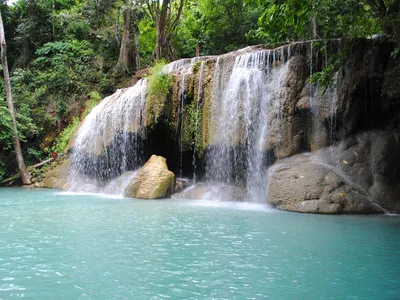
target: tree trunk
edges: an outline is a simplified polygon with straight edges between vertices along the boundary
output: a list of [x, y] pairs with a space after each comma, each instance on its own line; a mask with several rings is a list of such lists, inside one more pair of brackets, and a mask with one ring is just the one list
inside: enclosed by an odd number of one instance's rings
[[124, 24], [122, 40], [121, 42], [119, 58], [114, 70], [115, 75], [128, 75], [137, 70], [139, 67], [140, 58], [139, 53], [139, 36], [138, 19], [138, 15], [133, 8], [126, 8], [124, 15]]
[[55, 0], [52, 0], [52, 30], [53, 40], [57, 39], [56, 38], [55, 33]]
[[312, 10], [311, 25], [311, 29], [312, 39], [316, 40], [317, 38], [317, 18], [316, 11], [317, 9], [316, 0], [313, 0], [312, 5]]
[[6, 95], [8, 108], [12, 119], [12, 124], [14, 145], [18, 167], [20, 171], [22, 180], [24, 184], [30, 184], [30, 175], [27, 170], [25, 164], [22, 154], [18, 135], [17, 126], [12, 98], [11, 88], [6, 53], [6, 43], [5, 39], [3, 23], [1, 13], [0, 11], [0, 32], [1, 54], [1, 58], [3, 69], [5, 85]]
[[139, 36], [140, 33], [139, 30], [138, 22], [135, 21], [135, 23], [133, 27], [132, 28], [132, 33], [133, 47], [132, 49], [134, 65], [134, 71], [136, 71], [140, 69], [140, 59]]
[[155, 50], [156, 54], [156, 60], [159, 61], [162, 57], [163, 49], [165, 42], [165, 31], [168, 13], [168, 9], [170, 4], [170, 0], [162, 0], [161, 12], [159, 14], [157, 13], [158, 17], [155, 21], [156, 25], [156, 46]]
[[159, 24], [157, 22], [156, 27], [156, 40], [155, 55], [156, 61], [159, 61], [161, 58], [161, 44], [160, 39], [161, 41], [161, 36], [159, 28]]
[[311, 22], [312, 30], [312, 39], [316, 40], [317, 38], [317, 24], [315, 12], [312, 16]]
[[173, 2], [180, 4], [179, 5], [175, 15], [174, 16], [173, 9], [171, 3], [173, 0], [160, 0], [156, 1], [152, 0], [147, 0], [147, 4], [148, 10], [154, 23], [156, 27], [156, 45], [153, 52], [153, 58], [155, 58], [158, 62], [164, 55], [171, 60], [174, 58], [174, 53], [172, 45], [171, 40], [176, 31], [180, 18], [182, 14], [184, 4], [184, 0], [177, 0]]

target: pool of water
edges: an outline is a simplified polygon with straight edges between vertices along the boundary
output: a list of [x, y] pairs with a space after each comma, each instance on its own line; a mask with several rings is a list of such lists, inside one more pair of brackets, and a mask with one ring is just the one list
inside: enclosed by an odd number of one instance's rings
[[323, 216], [280, 212], [261, 205], [212, 201], [160, 200], [155, 201], [123, 199], [84, 195], [70, 195], [48, 190], [0, 189], [0, 299], [26, 298], [31, 299], [292, 299], [400, 299], [400, 218], [396, 216]]

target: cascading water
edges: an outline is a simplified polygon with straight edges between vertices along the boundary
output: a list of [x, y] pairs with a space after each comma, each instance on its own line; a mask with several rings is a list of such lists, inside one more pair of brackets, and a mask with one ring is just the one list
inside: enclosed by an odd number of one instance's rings
[[335, 141], [336, 121], [337, 123], [336, 116], [337, 112], [338, 94], [337, 88], [338, 82], [338, 77], [339, 73], [337, 71], [334, 75], [332, 86], [330, 87], [329, 88], [327, 92], [328, 96], [333, 100], [331, 100], [330, 115], [329, 133], [330, 141], [330, 145], [334, 145]]
[[193, 183], [197, 182], [196, 181], [196, 166], [197, 168], [196, 161], [196, 153], [197, 145], [198, 139], [197, 141], [198, 136], [197, 135], [199, 123], [199, 109], [201, 100], [201, 96], [203, 91], [203, 87], [204, 67], [205, 63], [204, 60], [201, 64], [198, 79], [198, 86], [197, 97], [196, 110], [195, 131], [195, 139], [193, 149], [193, 157], [192, 161], [193, 169]]
[[[310, 76], [319, 69], [318, 62], [318, 50], [314, 51], [312, 42], [305, 47], [296, 44], [285, 46], [272, 50], [250, 48], [214, 58], [204, 71], [208, 57], [178, 60], [164, 67], [162, 72], [175, 74], [173, 108], [174, 123], [175, 129], [171, 129], [171, 137], [175, 136], [176, 150], [172, 150], [176, 164], [177, 175], [182, 177], [183, 163], [187, 167], [182, 151], [184, 124], [195, 132], [192, 162], [193, 170], [193, 180], [196, 181], [197, 135], [201, 121], [204, 125], [204, 141], [208, 147], [205, 153], [205, 178], [215, 186], [230, 186], [245, 187], [247, 192], [246, 200], [265, 202], [266, 198], [267, 171], [280, 147], [285, 145], [290, 128], [288, 117], [293, 109], [289, 102], [295, 97], [308, 96], [311, 114], [306, 117], [313, 125], [310, 131], [312, 136], [328, 123], [330, 127], [326, 129], [332, 143], [335, 127], [337, 92], [335, 88], [328, 89], [327, 96], [322, 97], [317, 84], [305, 84], [304, 89], [294, 94], [292, 81], [294, 76], [294, 71], [303, 53], [307, 52], [309, 67]], [[87, 117], [81, 127], [75, 141], [69, 187], [73, 191], [97, 191], [111, 193], [123, 193], [116, 185], [125, 185], [134, 174], [125, 172], [134, 170], [144, 163], [143, 144], [146, 137], [145, 126], [147, 122], [145, 113], [146, 95], [146, 78], [129, 89], [119, 90], [113, 95], [104, 99]], [[196, 112], [194, 126], [184, 113], [188, 105], [195, 105]], [[196, 79], [192, 73], [195, 62], [199, 62], [200, 67]], [[210, 68], [215, 61], [214, 79], [208, 75]], [[310, 144], [318, 138], [313, 136], [304, 142]], [[327, 98], [331, 99], [327, 114], [326, 109]], [[305, 133], [305, 139], [310, 137], [310, 133]], [[197, 91], [193, 88], [197, 80]], [[218, 199], [226, 199], [223, 195]], [[197, 97], [197, 103], [192, 102]], [[207, 120], [201, 119], [205, 115]]]
[[[111, 96], [107, 97], [98, 105], [92, 111], [85, 119], [75, 139], [67, 190], [75, 192], [100, 192], [112, 194], [122, 194], [124, 188], [129, 182], [133, 175], [130, 171], [139, 168], [143, 163], [143, 143], [146, 136], [145, 131], [146, 117], [145, 110], [147, 79], [142, 79], [132, 87], [123, 90], [119, 90]], [[193, 64], [199, 60], [204, 60], [210, 57], [200, 57], [202, 58], [183, 59], [170, 63], [163, 68], [162, 73], [177, 73], [181, 75], [179, 84], [181, 88], [179, 106], [179, 122], [176, 135], [179, 146], [179, 171], [182, 176], [182, 143], [183, 117], [185, 90], [185, 79], [192, 71]]]
[[270, 118], [279, 117], [282, 113], [282, 108], [280, 104], [285, 98], [285, 89], [282, 78], [284, 78], [288, 70], [287, 66], [284, 62], [284, 53], [282, 48], [278, 53], [276, 51], [264, 50], [247, 53], [237, 56], [232, 69], [227, 68], [221, 58], [217, 60], [214, 78], [214, 89], [211, 122], [213, 144], [209, 150], [206, 171], [208, 180], [223, 182], [229, 184], [241, 182], [242, 177], [246, 179], [249, 196], [252, 201], [265, 201], [265, 184], [266, 178], [265, 173], [268, 163], [267, 147]]
[[185, 83], [186, 79], [192, 72], [193, 67], [194, 63], [201, 59], [205, 59], [205, 57], [202, 58], [196, 57], [191, 59], [183, 59], [176, 62], [171, 63], [165, 67], [163, 71], [171, 73], [173, 72], [180, 73], [179, 81], [180, 89], [179, 97], [178, 114], [178, 125], [176, 129], [175, 136], [177, 149], [179, 149], [178, 168], [179, 176], [182, 177], [183, 173], [183, 137], [185, 110]]
[[100, 188], [102, 184], [108, 180], [114, 178], [127, 171], [138, 167], [142, 163], [142, 158], [140, 154], [142, 150], [141, 140], [145, 116], [144, 112], [145, 106], [146, 79], [142, 79], [134, 86], [130, 88], [118, 91], [112, 95], [106, 98], [89, 113], [79, 130], [75, 140], [68, 186], [70, 191], [91, 192]]
[[182, 141], [183, 137], [183, 131], [184, 111], [185, 89], [185, 83], [186, 73], [182, 72], [180, 80], [181, 86], [180, 102], [178, 108], [178, 113], [179, 119], [177, 128], [176, 133], [177, 141], [179, 141], [179, 167], [178, 165], [179, 172], [179, 176], [182, 177], [183, 161], [183, 145]]

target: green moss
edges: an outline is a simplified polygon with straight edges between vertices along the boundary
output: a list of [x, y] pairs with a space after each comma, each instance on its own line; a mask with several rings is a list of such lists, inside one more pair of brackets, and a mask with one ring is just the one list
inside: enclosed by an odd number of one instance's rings
[[[201, 156], [202, 150], [202, 110], [200, 106], [197, 113], [197, 103], [193, 101], [189, 104], [185, 106], [185, 117], [182, 135], [183, 149], [185, 151], [192, 149], [196, 145], [196, 153]], [[196, 124], [196, 118], [197, 120], [197, 127]]]
[[161, 62], [156, 64], [150, 71], [150, 75], [148, 79], [147, 86], [146, 111], [147, 116], [151, 124], [156, 123], [158, 119], [161, 115], [164, 110], [166, 102], [172, 86], [173, 78], [171, 74], [167, 74], [162, 72], [165, 63]]
[[193, 64], [192, 68], [192, 72], [194, 73], [200, 70], [201, 65], [201, 61], [197, 61]]

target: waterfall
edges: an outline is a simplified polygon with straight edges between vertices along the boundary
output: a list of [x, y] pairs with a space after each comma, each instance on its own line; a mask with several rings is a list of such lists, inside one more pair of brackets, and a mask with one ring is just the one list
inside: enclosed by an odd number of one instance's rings
[[197, 168], [196, 161], [196, 152], [198, 140], [197, 141], [198, 135], [197, 137], [199, 118], [199, 108], [201, 99], [201, 95], [203, 90], [203, 86], [204, 66], [205, 62], [203, 61], [201, 64], [198, 79], [198, 86], [197, 97], [196, 110], [195, 131], [195, 139], [193, 149], [193, 157], [192, 161], [193, 169], [193, 181], [195, 184], [196, 180], [196, 166]]
[[214, 78], [214, 89], [212, 103], [211, 129], [212, 143], [208, 155], [206, 165], [206, 176], [208, 180], [222, 182], [229, 184], [235, 184], [245, 179], [246, 184], [250, 199], [254, 201], [265, 201], [266, 197], [265, 192], [266, 168], [269, 163], [267, 145], [268, 141], [269, 125], [271, 119], [282, 115], [282, 103], [285, 99], [285, 90], [284, 83], [288, 69], [285, 63], [283, 48], [278, 52], [267, 50], [263, 50], [242, 54], [236, 57], [232, 70], [223, 62], [230, 58], [222, 58], [217, 60]]
[[[319, 50], [314, 49], [313, 41], [304, 45], [294, 44], [280, 47], [272, 50], [250, 47], [221, 56], [184, 59], [166, 65], [161, 72], [175, 73], [171, 92], [174, 97], [168, 97], [168, 115], [160, 132], [168, 136], [168, 146], [162, 149], [172, 160], [177, 176], [181, 176], [192, 163], [194, 183], [198, 172], [197, 159], [201, 159], [204, 178], [214, 186], [221, 186], [223, 190], [230, 186], [245, 188], [248, 200], [266, 202], [267, 168], [277, 159], [284, 157], [293, 149], [287, 149], [288, 138], [292, 133], [291, 117], [296, 107], [293, 102], [294, 98], [299, 99], [310, 105], [310, 113], [305, 121], [311, 126], [306, 133], [298, 132], [296, 138], [310, 138], [304, 146], [318, 149], [325, 146], [325, 141], [334, 142], [338, 97], [336, 88], [330, 88], [324, 97], [316, 84], [308, 83], [304, 79], [319, 70], [318, 60]], [[160, 133], [150, 126], [146, 119], [146, 91], [147, 79], [142, 79], [133, 87], [120, 90], [103, 100], [84, 120], [76, 137], [72, 158], [69, 187], [73, 191], [97, 191], [111, 193], [119, 193], [118, 185], [125, 185], [134, 174], [126, 172], [140, 168], [150, 153], [159, 150], [151, 143]], [[303, 72], [304, 86], [295, 93], [293, 81], [297, 72]], [[199, 157], [198, 149], [200, 128], [205, 148]], [[188, 144], [184, 132], [195, 132], [193, 141]], [[327, 56], [320, 55], [321, 65], [327, 62]], [[198, 73], [193, 74], [193, 68], [199, 64]], [[185, 152], [193, 144], [193, 154]], [[215, 62], [214, 73], [208, 73]], [[301, 60], [305, 53], [308, 60]], [[298, 70], [299, 63], [305, 66]], [[163, 147], [162, 141], [157, 147]], [[292, 151], [299, 151], [299, 146]], [[218, 199], [225, 199], [222, 194]]]
[[[313, 84], [315, 83], [310, 82], [309, 85], [309, 97], [311, 112], [314, 117], [318, 112], [318, 107], [316, 101], [316, 96], [318, 97], [317, 85]], [[313, 61], [313, 57], [314, 53], [313, 49], [314, 45], [312, 40], [310, 43], [310, 66], [309, 64], [310, 79], [312, 78], [313, 74], [313, 70], [314, 66]]]
[[181, 88], [179, 105], [178, 106], [178, 125], [176, 129], [176, 137], [177, 143], [179, 150], [179, 164], [178, 168], [179, 172], [179, 176], [182, 177], [183, 161], [183, 139], [182, 141], [183, 136], [184, 110], [185, 88], [185, 83], [186, 73], [182, 72], [180, 79]]
[[119, 90], [111, 96], [107, 97], [98, 105], [93, 109], [85, 119], [79, 130], [75, 140], [69, 179], [69, 189], [73, 191], [82, 191], [85, 189], [82, 184], [84, 182], [92, 182], [89, 190], [97, 179], [98, 183], [114, 178], [127, 171], [138, 167], [142, 161], [141, 153], [142, 149], [142, 130], [144, 129], [145, 115], [145, 96], [147, 79], [142, 79], [135, 86], [125, 89]]
[[336, 126], [336, 119], [338, 98], [337, 84], [338, 86], [338, 77], [339, 73], [335, 72], [332, 85], [333, 86], [329, 87], [327, 91], [328, 97], [332, 99], [331, 102], [330, 113], [329, 133], [330, 141], [330, 145], [333, 146], [336, 140], [335, 138]]
[[182, 177], [183, 175], [183, 133], [184, 129], [185, 107], [185, 83], [186, 79], [193, 71], [193, 64], [201, 58], [195, 57], [191, 59], [184, 59], [177, 62], [179, 63], [170, 63], [171, 67], [167, 70], [170, 72], [180, 72], [180, 96], [178, 108], [178, 124], [175, 135], [176, 137], [176, 144], [179, 149], [179, 153], [178, 166], [179, 176]]

